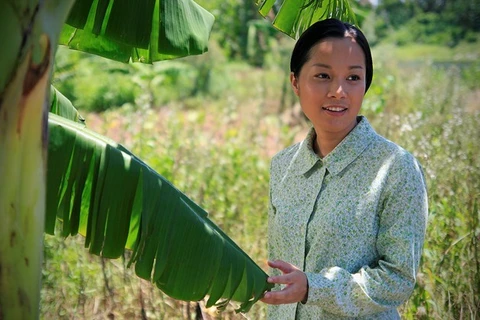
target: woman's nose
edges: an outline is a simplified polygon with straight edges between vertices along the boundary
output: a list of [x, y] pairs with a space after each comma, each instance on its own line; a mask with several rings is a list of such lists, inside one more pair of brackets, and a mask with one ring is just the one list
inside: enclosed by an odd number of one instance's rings
[[329, 89], [329, 97], [336, 98], [343, 98], [346, 96], [345, 85], [342, 81], [332, 81], [330, 86]]

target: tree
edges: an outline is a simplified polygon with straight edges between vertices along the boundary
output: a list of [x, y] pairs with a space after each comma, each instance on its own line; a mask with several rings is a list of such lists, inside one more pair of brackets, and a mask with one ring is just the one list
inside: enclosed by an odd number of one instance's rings
[[398, 28], [407, 21], [414, 15], [415, 11], [414, 5], [411, 0], [382, 0], [379, 4], [376, 9], [379, 17], [390, 27], [394, 29]]
[[247, 59], [247, 54], [248, 28], [247, 26], [249, 21], [256, 19], [258, 15], [254, 1], [250, 0], [216, 0], [212, 1], [198, 1], [207, 9], [216, 15], [223, 18], [217, 20], [215, 24], [215, 30], [223, 30], [220, 32], [214, 33], [215, 39], [226, 52], [229, 58], [234, 58]]
[[[38, 319], [38, 309], [44, 223], [50, 231], [58, 215], [64, 220], [64, 235], [83, 233], [92, 252], [108, 257], [118, 256], [126, 247], [134, 250], [133, 258], [137, 274], [154, 282], [169, 295], [177, 299], [194, 300], [210, 294], [209, 305], [223, 298], [221, 305], [232, 299], [242, 302], [241, 310], [247, 310], [271, 286], [266, 283], [266, 274], [216, 226], [208, 220], [205, 212], [126, 149], [70, 121], [48, 114], [51, 71], [55, 52], [59, 39], [74, 47], [118, 60], [148, 62], [204, 52], [213, 18], [191, 0], [135, 1], [81, 0], [39, 0], [25, 1], [3, 0], [0, 4], [0, 19], [5, 31], [0, 37], [0, 43], [5, 44], [0, 61], [0, 175], [4, 182], [0, 194], [0, 212], [3, 221], [0, 227], [0, 319]], [[307, 1], [302, 5], [297, 1], [285, 0], [274, 24], [289, 35], [297, 34], [311, 22], [331, 16], [346, 18], [352, 15], [347, 1]], [[189, 239], [184, 247], [194, 255], [200, 247], [206, 255], [212, 244], [221, 255], [216, 259], [203, 259], [203, 276], [196, 278], [197, 264], [192, 264], [182, 252], [171, 249], [169, 241], [185, 236]], [[266, 0], [260, 7], [264, 15], [274, 4]], [[48, 195], [46, 191], [47, 144], [49, 148]], [[189, 231], [169, 225], [173, 218]], [[73, 28], [61, 29], [67, 17]], [[47, 118], [50, 126], [50, 144], [47, 129]], [[120, 182], [124, 193], [118, 194]], [[55, 104], [63, 99], [54, 99]], [[57, 109], [66, 112], [63, 106]]]
[[416, 2], [419, 7], [425, 12], [434, 12], [439, 13], [443, 11], [446, 5], [447, 1], [448, 0], [417, 0]]

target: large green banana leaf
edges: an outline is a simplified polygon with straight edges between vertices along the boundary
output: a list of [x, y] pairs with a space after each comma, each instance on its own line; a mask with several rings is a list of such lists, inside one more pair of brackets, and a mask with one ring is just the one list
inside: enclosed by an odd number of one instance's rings
[[317, 21], [329, 18], [336, 18], [348, 22], [356, 24], [356, 20], [355, 15], [350, 5], [349, 0], [256, 0], [261, 15], [265, 17], [272, 12], [274, 16], [273, 26], [284, 33], [295, 39], [305, 30], [311, 25]]
[[208, 296], [207, 306], [224, 306], [231, 300], [241, 303], [239, 311], [246, 312], [272, 286], [266, 282], [267, 274], [207, 217], [207, 213], [160, 175], [122, 146], [87, 129], [82, 125], [50, 113], [49, 118], [50, 138], [48, 156], [48, 178], [46, 224], [45, 231], [53, 234], [57, 218], [63, 219], [63, 236], [80, 233], [86, 237], [85, 245], [92, 253], [110, 258], [117, 258], [124, 253], [125, 248], [133, 251], [130, 263], [134, 263], [136, 275], [152, 281], [167, 295], [180, 300], [196, 301]]
[[213, 15], [201, 7], [192, 0], [124, 0], [120, 1], [108, 0], [76, 0], [60, 36], [59, 44], [66, 45], [73, 49], [80, 50], [122, 62], [135, 61], [146, 63], [204, 53], [207, 49], [209, 35], [214, 21]]

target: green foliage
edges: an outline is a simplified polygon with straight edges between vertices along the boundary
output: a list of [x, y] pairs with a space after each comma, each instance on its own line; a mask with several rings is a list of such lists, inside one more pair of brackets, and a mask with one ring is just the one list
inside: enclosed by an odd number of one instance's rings
[[272, 24], [278, 29], [293, 38], [296, 39], [311, 25], [317, 21], [330, 18], [334, 18], [354, 24], [358, 24], [355, 14], [348, 0], [322, 0], [316, 1], [302, 0], [284, 0], [278, 1], [265, 0], [261, 1], [257, 1], [260, 14], [265, 17], [273, 17]]
[[[131, 268], [127, 268], [126, 261], [130, 256], [117, 260], [109, 260], [88, 254], [88, 251], [83, 248], [83, 239], [76, 237], [64, 238], [46, 235], [44, 250], [44, 265], [41, 298], [42, 298], [40, 319], [106, 319], [114, 317], [120, 319], [189, 319], [182, 316], [182, 310], [188, 311], [189, 305], [169, 298], [148, 282], [137, 277]], [[60, 225], [58, 231], [62, 230]]]
[[59, 43], [68, 46], [73, 49], [80, 50], [122, 62], [139, 61], [147, 63], [204, 53], [207, 49], [208, 40], [215, 17], [192, 0], [164, 0], [160, 1], [152, 0], [136, 2], [132, 1], [120, 1], [116, 2], [85, 0], [77, 0], [69, 15], [60, 37]]
[[[79, 110], [81, 114], [90, 111], [96, 112], [125, 105], [141, 110], [168, 104], [182, 103], [184, 107], [198, 108], [202, 104], [205, 97], [222, 99], [226, 94], [234, 99], [242, 99], [247, 96], [252, 98], [263, 97], [273, 98], [277, 93], [274, 88], [283, 82], [284, 77], [278, 77], [278, 65], [281, 61], [286, 68], [292, 44], [292, 39], [285, 39], [275, 44], [274, 48], [263, 56], [265, 66], [272, 66], [265, 72], [259, 69], [252, 69], [248, 63], [241, 61], [233, 63], [228, 61], [219, 47], [213, 41], [208, 54], [189, 57], [180, 60], [159, 62], [152, 65], [137, 64], [121, 64], [75, 51], [60, 48], [57, 54], [56, 70], [52, 80], [56, 88], [64, 94]], [[254, 76], [248, 84], [244, 78]], [[287, 75], [286, 70], [280, 70], [283, 75]], [[121, 84], [121, 88], [115, 84]]]
[[460, 26], [446, 24], [444, 19], [436, 13], [423, 13], [417, 15], [411, 19], [395, 34], [393, 38], [396, 43], [400, 45], [404, 45], [410, 43], [439, 44], [453, 46], [457, 44], [461, 39], [462, 34]]
[[51, 104], [49, 112], [56, 114], [62, 117], [78, 123], [84, 123], [84, 119], [79, 113], [77, 109], [72, 105], [71, 101], [67, 99], [64, 95], [52, 86], [50, 88], [50, 98]]
[[394, 28], [397, 28], [403, 24], [411, 18], [415, 13], [415, 7], [413, 1], [409, 0], [405, 1], [397, 0], [381, 0], [376, 10], [378, 19], [383, 23]]
[[399, 68], [388, 59], [388, 54], [376, 51], [376, 56], [384, 58], [376, 60], [381, 63], [380, 75], [373, 82], [384, 81], [385, 75], [392, 74], [395, 78], [395, 87], [386, 93], [387, 102], [383, 113], [371, 117], [374, 127], [382, 134], [411, 151], [422, 162], [428, 185], [430, 209], [429, 222], [421, 270], [415, 292], [403, 309], [404, 319], [477, 319], [480, 305], [480, 280], [477, 275], [480, 268], [480, 226], [479, 221], [480, 213], [478, 204], [480, 185], [480, 139], [478, 96], [479, 84], [471, 81], [472, 74], [478, 74], [478, 63], [467, 64], [403, 63]]
[[[78, 100], [78, 108], [83, 110], [92, 111], [101, 111], [105, 110], [111, 106], [122, 106], [124, 103], [133, 102], [135, 98], [135, 94], [130, 83], [130, 79], [126, 75], [113, 73], [94, 78], [96, 83], [92, 83], [92, 74], [86, 74], [82, 81], [75, 86], [75, 99], [72, 100]], [[78, 99], [79, 95], [83, 98]]]
[[464, 68], [461, 69], [462, 78], [464, 79], [466, 86], [467, 86], [472, 90], [473, 90], [478, 87], [478, 79], [480, 79], [480, 62], [478, 61], [475, 63], [473, 63]]
[[382, 0], [376, 9], [376, 18], [375, 25], [377, 36], [382, 39], [386, 39], [401, 45], [412, 43], [435, 44], [442, 45], [455, 46], [463, 40], [471, 42], [477, 41], [477, 37], [471, 34], [480, 31], [480, 24], [478, 23], [480, 15], [480, 6], [474, 4], [475, 1], [468, 0], [446, 1]]
[[212, 32], [212, 37], [224, 51], [225, 55], [230, 59], [246, 59], [248, 55], [247, 51], [248, 35], [249, 30], [248, 25], [251, 21], [261, 18], [257, 11], [254, 1], [250, 0], [198, 0], [197, 2], [203, 7], [213, 13], [216, 19]]
[[273, 46], [279, 41], [274, 37], [278, 32], [269, 22], [264, 19], [259, 19], [257, 20], [252, 20], [248, 22], [247, 56], [250, 63], [255, 66], [260, 67], [264, 66], [265, 59], [269, 52], [273, 50]]
[[480, 30], [480, 25], [479, 21], [480, 17], [480, 7], [477, 1], [471, 0], [458, 0], [454, 1], [447, 1], [446, 4], [447, 18], [455, 24], [462, 27], [466, 31], [473, 31], [478, 33]]
[[112, 107], [117, 107], [127, 103], [135, 103], [135, 98], [140, 92], [139, 88], [132, 86], [132, 76], [128, 72], [131, 67], [113, 61], [60, 47], [56, 55], [55, 68], [55, 77], [52, 82], [55, 87], [67, 97], [80, 112], [91, 111], [102, 111]]

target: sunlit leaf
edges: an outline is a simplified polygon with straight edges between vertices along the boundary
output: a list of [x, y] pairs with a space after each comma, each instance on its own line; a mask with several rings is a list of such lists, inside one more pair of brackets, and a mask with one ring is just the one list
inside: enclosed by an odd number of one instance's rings
[[275, 17], [272, 23], [274, 27], [295, 39], [305, 30], [311, 25], [317, 21], [332, 18], [336, 18], [343, 21], [356, 24], [356, 20], [355, 15], [350, 5], [349, 0], [281, 0], [277, 1], [273, 0], [260, 0], [256, 2], [259, 7], [259, 12], [265, 17], [271, 13]]
[[80, 123], [84, 123], [84, 119], [73, 105], [70, 100], [65, 97], [62, 93], [55, 88], [56, 87], [50, 86], [50, 112], [58, 115], [69, 120]]
[[122, 146], [75, 123], [50, 113], [49, 120], [50, 137], [49, 148], [46, 232], [53, 234], [57, 218], [63, 219], [63, 236], [79, 233], [86, 237], [85, 244], [92, 253], [110, 258], [120, 257], [126, 248], [133, 251], [130, 264], [135, 264], [136, 275], [153, 282], [164, 292], [175, 299], [197, 301], [209, 294], [208, 306], [219, 302], [223, 304], [231, 300], [241, 303], [239, 311], [246, 311], [272, 286], [266, 282], [267, 274], [256, 264], [225, 234], [207, 217], [207, 213], [160, 175]]
[[104, 0], [77, 0], [63, 29], [59, 43], [68, 46], [73, 49], [80, 50], [122, 62], [135, 61], [147, 63], [203, 53], [207, 51], [208, 41], [214, 20], [214, 16], [191, 0], [126, 0], [122, 1]]

